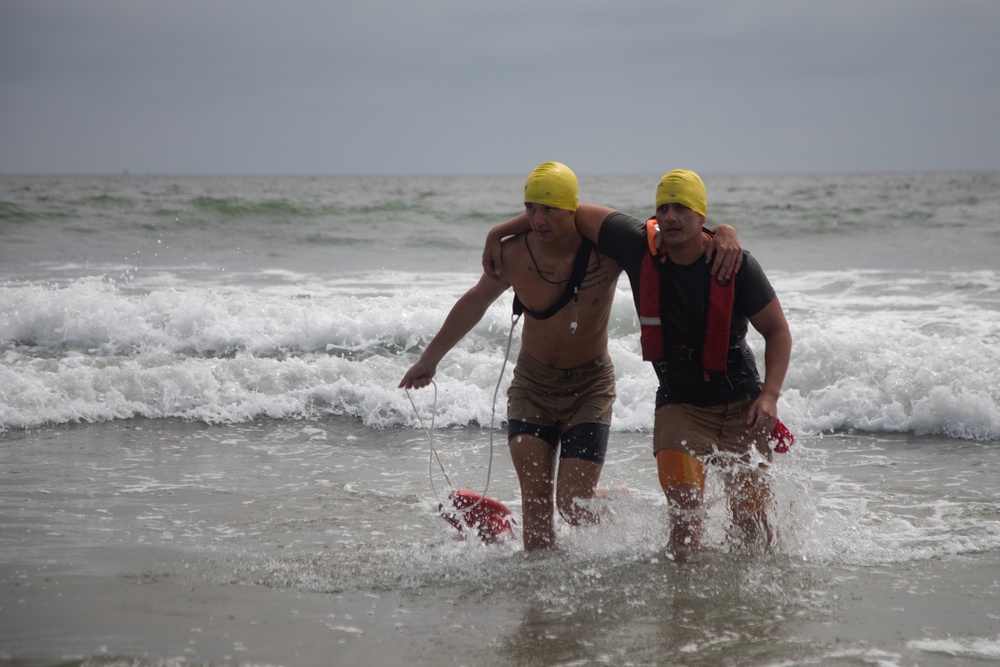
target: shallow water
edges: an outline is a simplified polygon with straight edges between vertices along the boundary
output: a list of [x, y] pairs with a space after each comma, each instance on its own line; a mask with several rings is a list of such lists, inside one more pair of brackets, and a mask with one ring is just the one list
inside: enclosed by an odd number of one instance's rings
[[[612, 492], [610, 521], [579, 530], [560, 524], [558, 553], [525, 556], [516, 541], [490, 547], [464, 539], [436, 515], [426, 436], [408, 429], [376, 429], [342, 419], [212, 426], [172, 420], [139, 420], [102, 425], [48, 428], [8, 438], [1, 468], [3, 656], [52, 660], [59, 656], [149, 656], [149, 664], [165, 664], [175, 655], [191, 661], [286, 664], [323, 653], [328, 664], [351, 664], [359, 656], [389, 664], [665, 664], [783, 664], [965, 664], [963, 660], [994, 660], [1000, 653], [995, 602], [1000, 591], [1000, 507], [992, 488], [1000, 470], [1000, 453], [993, 445], [935, 438], [842, 436], [804, 438], [775, 464], [776, 520], [782, 535], [776, 554], [729, 553], [724, 540], [725, 504], [710, 479], [708, 538], [716, 553], [703, 563], [679, 567], [662, 556], [667, 521], [644, 435], [619, 435], [603, 479]], [[479, 428], [437, 430], [436, 447], [457, 484], [483, 488], [490, 445], [488, 431]], [[505, 447], [495, 446], [489, 494], [508, 503], [519, 517], [519, 500]]]

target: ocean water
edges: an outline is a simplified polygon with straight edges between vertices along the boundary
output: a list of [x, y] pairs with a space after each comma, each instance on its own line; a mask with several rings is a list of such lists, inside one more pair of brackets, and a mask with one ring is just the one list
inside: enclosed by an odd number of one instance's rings
[[[609, 326], [619, 394], [603, 484], [612, 490], [608, 521], [585, 531], [559, 525], [560, 553], [526, 558], [516, 540], [492, 548], [460, 539], [434, 512], [448, 484], [484, 490], [520, 512], [519, 493], [502, 434], [511, 294], [505, 295], [439, 366], [436, 389], [405, 394], [395, 386], [461, 294], [477, 280], [483, 238], [489, 227], [518, 213], [522, 176], [386, 177], [1, 176], [0, 198], [0, 626], [0, 659], [139, 664], [310, 664], [309, 645], [331, 665], [379, 657], [386, 664], [846, 664], [912, 665], [987, 664], [1000, 658], [1000, 381], [1000, 173], [918, 173], [914, 174], [706, 175], [710, 224], [731, 223], [770, 276], [790, 322], [795, 346], [779, 409], [799, 443], [774, 466], [779, 547], [776, 554], [751, 557], [725, 549], [725, 500], [711, 479], [709, 538], [718, 556], [701, 567], [678, 567], [661, 557], [667, 523], [650, 451], [654, 376], [639, 354], [637, 321], [623, 275]], [[657, 175], [580, 176], [582, 199], [641, 216], [649, 212]], [[154, 602], [129, 607], [141, 588], [181, 617], [167, 625]], [[213, 613], [202, 615], [177, 599], [189, 587]], [[71, 595], [82, 576], [93, 612]], [[292, 608], [316, 635], [295, 635]], [[253, 604], [270, 606], [251, 622], [239, 614]], [[433, 444], [445, 471], [429, 455]]]
[[[0, 430], [141, 417], [197, 419], [212, 423], [348, 414], [373, 427], [414, 427], [414, 416], [405, 396], [395, 390], [399, 377], [441, 323], [456, 298], [476, 281], [485, 230], [517, 213], [520, 178], [179, 178], [120, 177], [0, 178], [0, 343], [3, 352]], [[877, 433], [939, 434], [978, 441], [1000, 440], [1000, 397], [995, 369], [1000, 368], [1000, 177], [996, 174], [919, 174], [872, 176], [735, 176], [710, 178], [711, 222], [733, 224], [769, 273], [791, 321], [796, 344], [784, 395], [783, 414], [802, 433], [854, 430]], [[439, 425], [487, 424], [510, 321], [509, 294], [450, 356], [440, 371]], [[650, 428], [651, 375], [639, 360], [636, 322], [625, 277], [621, 279], [611, 329], [622, 397], [616, 407], [616, 430]], [[583, 178], [583, 197], [638, 215], [647, 210], [650, 177]]]

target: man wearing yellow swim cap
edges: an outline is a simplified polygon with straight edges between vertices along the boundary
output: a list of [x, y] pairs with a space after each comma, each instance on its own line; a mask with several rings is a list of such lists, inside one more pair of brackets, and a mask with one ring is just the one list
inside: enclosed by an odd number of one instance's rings
[[[698, 556], [703, 521], [704, 464], [717, 464], [728, 492], [733, 523], [738, 527], [740, 546], [769, 548], [775, 539], [766, 517], [771, 492], [763, 468], [771, 459], [768, 437], [777, 422], [777, 402], [790, 359], [791, 335], [779, 301], [756, 259], [742, 251], [739, 262], [730, 257], [720, 260], [710, 233], [705, 229], [707, 198], [703, 180], [691, 170], [674, 170], [664, 174], [657, 186], [655, 217], [645, 222], [604, 207], [580, 203], [573, 218], [579, 231], [628, 274], [641, 329], [642, 356], [651, 362], [659, 380], [654, 425], [654, 449], [660, 482], [671, 508], [671, 530], [666, 555], [680, 561]], [[750, 324], [765, 338], [765, 378], [762, 384], [746, 336]], [[523, 215], [491, 231], [483, 267], [493, 266], [492, 235], [522, 230], [527, 221]]]
[[525, 180], [523, 194], [525, 216], [530, 222], [524, 230], [501, 245], [506, 267], [498, 280], [486, 274], [454, 305], [441, 328], [400, 382], [400, 388], [422, 387], [430, 383], [442, 358], [482, 317], [490, 305], [511, 286], [514, 290], [515, 312], [525, 314], [521, 346], [508, 395], [508, 438], [511, 457], [520, 483], [522, 499], [522, 531], [525, 551], [555, 547], [555, 509], [571, 524], [591, 523], [597, 519], [585, 502], [594, 497], [604, 461], [615, 393], [614, 369], [607, 351], [607, 327], [620, 269], [615, 262], [598, 254], [577, 230], [573, 220], [578, 203], [578, 183], [575, 174], [564, 164], [549, 161], [536, 167]]

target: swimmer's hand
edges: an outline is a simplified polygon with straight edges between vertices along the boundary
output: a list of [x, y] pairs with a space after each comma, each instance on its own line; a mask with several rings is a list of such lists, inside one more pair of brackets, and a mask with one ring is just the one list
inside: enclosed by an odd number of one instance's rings
[[436, 372], [436, 365], [432, 365], [422, 361], [418, 360], [406, 373], [399, 384], [397, 388], [414, 389], [425, 387], [431, 383]]
[[498, 228], [493, 228], [487, 235], [482, 257], [482, 266], [485, 274], [495, 280], [501, 280], [502, 274], [502, 240], [503, 236], [498, 230]]
[[740, 241], [734, 228], [726, 224], [715, 227], [713, 241], [706, 254], [706, 263], [712, 263], [711, 274], [724, 278], [731, 278], [740, 268], [743, 258], [743, 253]]
[[484, 272], [487, 276], [495, 280], [501, 280], [503, 271], [501, 255], [502, 251], [502, 239], [526, 232], [531, 228], [526, 215], [522, 213], [516, 217], [494, 227], [488, 232], [482, 258], [482, 264]]
[[747, 421], [747, 425], [752, 431], [761, 433], [770, 434], [774, 429], [777, 419], [777, 399], [763, 392], [752, 404], [748, 412]]

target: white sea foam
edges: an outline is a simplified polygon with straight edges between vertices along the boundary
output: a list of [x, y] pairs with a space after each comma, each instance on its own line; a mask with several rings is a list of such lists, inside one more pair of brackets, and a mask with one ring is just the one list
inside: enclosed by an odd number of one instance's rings
[[932, 655], [940, 655], [958, 658], [987, 661], [995, 661], [1000, 660], [1000, 637], [994, 638], [981, 638], [971, 637], [958, 639], [949, 637], [940, 639], [928, 639], [910, 640], [906, 645]]
[[[391, 272], [347, 275], [331, 280], [291, 272], [270, 276], [265, 285], [189, 286], [183, 289], [82, 277], [63, 284], [10, 284], [0, 287], [0, 342], [3, 348], [0, 420], [1, 428], [146, 416], [221, 421], [348, 414], [372, 426], [417, 425], [407, 399], [396, 387], [402, 374], [436, 332], [455, 299], [476, 279], [472, 274], [408, 274]], [[1000, 311], [981, 306], [995, 298], [994, 273], [906, 275], [859, 272], [779, 274], [773, 278], [789, 317], [795, 343], [781, 405], [783, 419], [801, 433], [843, 431], [934, 433], [975, 440], [1000, 439], [1000, 387], [994, 379], [1000, 360]], [[511, 326], [508, 294], [494, 305], [480, 324], [444, 358], [437, 372], [439, 425], [490, 424], [494, 396]], [[612, 315], [610, 348], [618, 379], [616, 430], [650, 430], [655, 377], [638, 353], [638, 336], [626, 278], [622, 282]], [[519, 346], [517, 329], [496, 408], [502, 422], [505, 390]], [[429, 411], [431, 396], [417, 391], [413, 398]], [[752, 333], [751, 340], [762, 359], [762, 341]]]
[[[417, 425], [398, 380], [441, 325], [452, 304], [476, 279], [484, 229], [516, 212], [521, 179], [506, 177], [364, 179], [8, 177], [0, 179], [2, 251], [0, 294], [0, 431], [49, 423], [171, 416], [216, 422], [347, 414], [373, 426]], [[769, 273], [790, 321], [796, 343], [780, 406], [782, 419], [800, 433], [857, 431], [940, 434], [974, 440], [1000, 439], [1000, 282], [995, 266], [997, 191], [995, 174], [713, 176], [713, 221], [734, 223]], [[438, 418], [441, 425], [489, 424], [510, 325], [510, 294], [506, 294], [438, 367]], [[627, 278], [622, 277], [612, 315], [610, 349], [619, 381], [614, 428], [621, 431], [650, 430], [655, 380], [639, 354], [636, 320]], [[647, 190], [633, 177], [587, 178], [592, 196], [637, 215], [648, 206]], [[419, 391], [415, 397], [429, 410], [430, 397]], [[498, 403], [501, 417], [509, 364]], [[751, 334], [761, 364], [762, 341]]]

